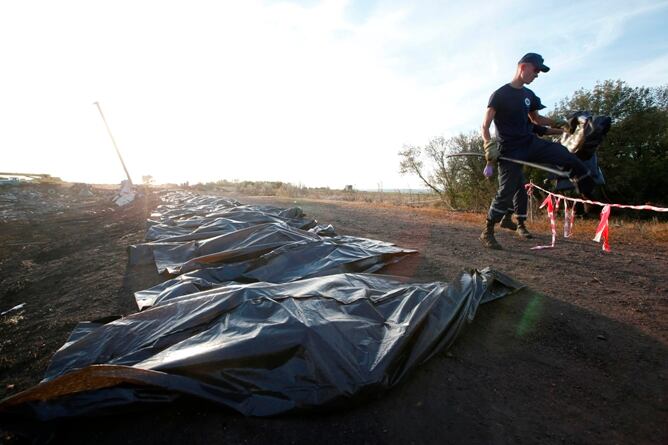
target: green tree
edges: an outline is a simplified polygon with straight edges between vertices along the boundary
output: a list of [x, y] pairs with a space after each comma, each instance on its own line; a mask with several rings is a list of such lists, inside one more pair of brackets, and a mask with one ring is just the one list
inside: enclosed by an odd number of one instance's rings
[[552, 116], [567, 116], [574, 111], [583, 110], [594, 114], [611, 116], [613, 124], [610, 131], [598, 151], [599, 163], [606, 177], [608, 194], [613, 201], [636, 204], [648, 202], [663, 204], [668, 203], [668, 85], [660, 87], [632, 87], [620, 80], [599, 82], [592, 90], [581, 89], [558, 103]]
[[450, 138], [438, 137], [434, 138], [423, 147], [407, 145], [400, 152], [400, 173], [415, 175], [430, 189], [439, 196], [445, 205], [452, 209], [482, 210], [488, 206], [495, 189], [494, 182], [486, 180], [482, 174], [485, 163], [484, 158], [475, 156], [447, 157], [451, 155], [466, 152], [483, 153], [483, 142], [480, 135], [474, 132], [467, 134], [460, 134]]

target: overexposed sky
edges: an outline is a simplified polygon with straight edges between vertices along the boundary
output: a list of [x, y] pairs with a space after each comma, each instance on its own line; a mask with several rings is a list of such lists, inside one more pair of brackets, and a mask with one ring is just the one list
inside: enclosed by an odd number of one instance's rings
[[134, 181], [149, 173], [159, 182], [231, 180], [270, 180], [339, 188], [348, 183], [363, 189], [417, 187], [418, 179], [398, 174], [398, 152], [404, 144], [421, 145], [436, 136], [449, 136], [478, 129], [490, 93], [511, 79], [518, 59], [528, 51], [541, 53], [552, 70], [542, 75], [530, 86], [549, 108], [579, 88], [591, 88], [598, 80], [623, 79], [633, 86], [656, 86], [668, 83], [668, 1], [620, 1], [540, 2], [526, 0], [490, 2], [406, 1], [36, 1], [0, 1], [0, 171], [48, 173], [72, 182], [119, 183], [125, 176], [94, 102], [99, 101]]

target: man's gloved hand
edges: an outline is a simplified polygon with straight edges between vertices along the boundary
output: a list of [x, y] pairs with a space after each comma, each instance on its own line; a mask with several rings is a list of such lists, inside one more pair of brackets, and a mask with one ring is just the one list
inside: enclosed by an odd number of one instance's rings
[[497, 140], [491, 139], [484, 143], [484, 147], [485, 157], [488, 163], [492, 163], [497, 161], [500, 156], [500, 152], [498, 147]]
[[485, 167], [483, 171], [483, 175], [487, 178], [489, 178], [493, 175], [494, 171], [494, 167], [493, 163], [488, 163]]

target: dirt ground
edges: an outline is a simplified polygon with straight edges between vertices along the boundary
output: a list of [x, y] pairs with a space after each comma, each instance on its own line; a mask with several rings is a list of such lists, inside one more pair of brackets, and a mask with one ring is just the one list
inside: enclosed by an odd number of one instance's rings
[[[506, 250], [493, 252], [482, 248], [477, 240], [484, 216], [478, 215], [466, 220], [442, 211], [340, 202], [237, 197], [241, 202], [298, 206], [322, 223], [332, 223], [339, 233], [379, 239], [420, 250], [420, 254], [389, 267], [381, 272], [408, 276], [417, 281], [452, 280], [461, 269], [491, 266], [526, 284], [527, 289], [507, 298], [484, 305], [450, 350], [439, 354], [412, 374], [404, 383], [376, 399], [360, 401], [346, 409], [272, 418], [247, 418], [194, 399], [154, 409], [43, 425], [35, 438], [45, 443], [147, 444], [154, 443], [432, 443], [668, 443], [668, 281], [668, 244], [618, 242], [607, 255], [584, 236], [569, 240], [559, 239], [556, 250], [529, 250], [532, 245], [549, 243], [549, 234], [541, 229], [536, 240], [525, 242], [504, 231], [497, 237]], [[158, 204], [154, 197], [143, 198], [132, 208], [116, 209], [109, 203], [110, 192], [95, 190], [95, 197], [45, 191], [39, 211], [24, 211], [16, 218], [0, 220], [0, 312], [25, 302], [22, 308], [0, 316], [0, 396], [10, 396], [39, 382], [51, 357], [78, 322], [137, 311], [132, 293], [162, 281], [151, 268], [128, 267], [126, 246], [143, 241], [146, 215]], [[0, 437], [7, 443], [18, 443], [21, 438], [4, 430]], [[48, 206], [50, 200], [61, 204]]]

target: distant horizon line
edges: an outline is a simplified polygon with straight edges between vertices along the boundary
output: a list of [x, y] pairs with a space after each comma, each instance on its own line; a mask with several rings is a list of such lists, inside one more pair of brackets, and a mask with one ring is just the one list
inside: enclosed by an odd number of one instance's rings
[[[279, 183], [288, 184], [297, 187], [304, 187], [310, 189], [320, 189], [324, 188], [344, 191], [346, 186], [339, 187], [331, 186], [311, 186], [300, 183], [296, 184], [288, 181], [272, 180], [248, 180], [236, 179], [232, 180], [220, 179], [219, 180], [190, 182], [186, 181], [181, 182], [175, 181], [154, 182], [150, 185], [161, 186], [181, 186], [185, 184], [192, 186], [208, 184], [212, 184], [218, 182], [226, 182], [232, 184], [236, 184], [245, 182], [258, 183]], [[63, 179], [58, 176], [50, 174], [20, 173], [4, 173], [0, 173], [0, 178], [15, 178], [20, 179], [27, 183], [35, 181], [37, 176], [43, 176], [62, 181], [63, 183], [72, 184], [83, 183], [93, 185], [109, 186], [116, 185], [120, 185], [125, 179], [115, 182], [92, 182], [71, 180]], [[371, 192], [388, 192], [429, 193], [431, 190], [425, 187], [355, 187], [353, 183], [352, 191]], [[144, 185], [143, 181], [133, 181], [133, 185]]]

